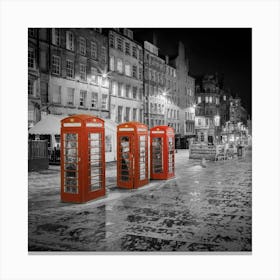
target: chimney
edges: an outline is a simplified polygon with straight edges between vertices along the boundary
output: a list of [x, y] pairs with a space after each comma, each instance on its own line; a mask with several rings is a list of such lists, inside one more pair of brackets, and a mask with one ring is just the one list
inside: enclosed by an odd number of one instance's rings
[[169, 56], [167, 54], [165, 57], [165, 61], [168, 66], [169, 63]]

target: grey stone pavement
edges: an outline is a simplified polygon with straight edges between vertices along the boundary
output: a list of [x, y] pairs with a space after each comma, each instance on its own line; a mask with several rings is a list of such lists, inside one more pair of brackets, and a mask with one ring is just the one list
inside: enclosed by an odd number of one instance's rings
[[166, 181], [152, 181], [147, 185], [137, 190], [121, 190], [116, 187], [116, 173], [115, 162], [107, 165], [106, 176], [107, 192], [106, 197], [83, 204], [64, 203], [60, 201], [60, 177], [59, 166], [50, 166], [49, 170], [38, 172], [29, 172], [28, 177], [28, 246], [29, 252], [38, 251], [54, 251], [75, 252], [79, 251], [102, 252], [147, 252], [158, 251], [162, 253], [167, 252], [240, 252], [251, 252], [252, 248], [252, 159], [251, 152], [246, 152], [246, 157], [214, 162], [207, 161], [207, 167], [202, 167], [199, 160], [188, 159], [188, 150], [180, 150], [175, 154], [176, 162], [176, 178]]

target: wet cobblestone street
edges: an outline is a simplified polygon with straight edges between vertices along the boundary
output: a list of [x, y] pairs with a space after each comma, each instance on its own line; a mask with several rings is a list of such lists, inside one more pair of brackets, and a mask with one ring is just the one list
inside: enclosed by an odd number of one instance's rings
[[106, 198], [101, 199], [83, 204], [60, 203], [60, 177], [59, 168], [52, 167], [46, 171], [29, 173], [29, 209], [28, 218], [29, 230], [28, 239], [29, 251], [101, 251], [105, 252], [134, 251], [172, 251], [189, 252], [214, 251], [218, 252], [231, 251], [251, 251], [252, 221], [251, 204], [252, 190], [252, 170], [251, 155], [249, 151], [244, 158], [236, 158], [224, 161], [208, 162], [206, 168], [202, 167], [199, 160], [190, 160], [186, 150], [180, 150], [176, 155], [176, 178], [166, 181], [150, 181], [150, 184], [137, 190], [120, 190], [115, 187], [116, 175], [115, 164], [109, 163], [106, 174], [108, 189]]

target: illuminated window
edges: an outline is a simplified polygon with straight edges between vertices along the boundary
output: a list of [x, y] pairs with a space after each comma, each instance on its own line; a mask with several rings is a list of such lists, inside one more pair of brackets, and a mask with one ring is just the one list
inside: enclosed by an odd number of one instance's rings
[[207, 95], [205, 98], [205, 102], [208, 103], [209, 101], [209, 97]]
[[113, 71], [114, 71], [114, 65], [115, 61], [113, 56], [110, 56], [110, 70]]
[[117, 82], [113, 81], [112, 84], [112, 95], [117, 95], [118, 87]]
[[209, 103], [212, 103], [212, 96], [210, 96], [209, 99]]
[[131, 66], [129, 64], [125, 64], [125, 75], [130, 76], [131, 76]]
[[123, 73], [123, 61], [121, 59], [117, 59], [117, 70], [119, 73]]
[[80, 76], [81, 80], [86, 80], [86, 65], [84, 64], [80, 64]]
[[223, 98], [224, 101], [226, 101], [226, 95], [224, 95]]
[[198, 96], [197, 102], [199, 103], [197, 104], [201, 103], [201, 96]]

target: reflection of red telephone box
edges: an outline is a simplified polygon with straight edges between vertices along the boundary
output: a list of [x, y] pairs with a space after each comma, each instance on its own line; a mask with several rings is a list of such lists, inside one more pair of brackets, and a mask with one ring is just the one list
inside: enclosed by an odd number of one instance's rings
[[104, 122], [102, 119], [89, 115], [75, 115], [66, 118], [61, 121], [61, 200], [65, 202], [85, 202], [105, 195], [105, 165], [104, 132]]
[[167, 126], [155, 126], [150, 131], [150, 175], [151, 179], [168, 179], [175, 176], [174, 165], [174, 145], [175, 147], [174, 128]]
[[144, 185], [148, 183], [148, 131], [147, 126], [141, 123], [137, 122], [129, 122], [118, 125], [117, 130], [117, 186], [121, 188], [137, 188]]

